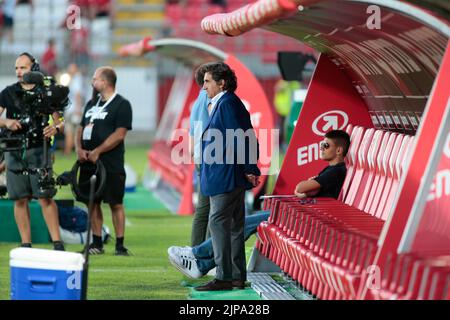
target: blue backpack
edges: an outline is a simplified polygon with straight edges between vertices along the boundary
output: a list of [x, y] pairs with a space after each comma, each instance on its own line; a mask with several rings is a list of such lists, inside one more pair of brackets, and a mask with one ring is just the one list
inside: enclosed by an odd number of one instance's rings
[[59, 217], [59, 221], [61, 228], [74, 232], [83, 232], [87, 231], [87, 220], [88, 216], [86, 211], [78, 207], [72, 206], [73, 207], [59, 206], [58, 204]]

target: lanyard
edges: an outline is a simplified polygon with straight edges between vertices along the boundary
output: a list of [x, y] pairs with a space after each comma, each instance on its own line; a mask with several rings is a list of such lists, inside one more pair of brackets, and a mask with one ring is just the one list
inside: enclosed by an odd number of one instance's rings
[[93, 114], [90, 119], [90, 123], [94, 123], [93, 122], [103, 111], [116, 96], [118, 92], [114, 92], [114, 93], [106, 102], [102, 107], [99, 107], [99, 106], [101, 99], [101, 95], [99, 98], [96, 104], [93, 108], [94, 110]]

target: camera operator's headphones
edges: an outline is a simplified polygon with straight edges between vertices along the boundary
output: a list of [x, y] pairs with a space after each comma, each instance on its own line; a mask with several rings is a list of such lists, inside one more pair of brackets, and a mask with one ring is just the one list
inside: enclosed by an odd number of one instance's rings
[[30, 60], [32, 62], [31, 71], [40, 71], [40, 66], [38, 62], [32, 55], [27, 52], [25, 52], [20, 55], [21, 56], [27, 56]]

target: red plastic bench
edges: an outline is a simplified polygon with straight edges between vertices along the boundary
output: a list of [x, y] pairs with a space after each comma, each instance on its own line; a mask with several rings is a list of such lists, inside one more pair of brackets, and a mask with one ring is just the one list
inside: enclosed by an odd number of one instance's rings
[[[360, 284], [361, 275], [372, 262], [377, 250], [377, 245], [384, 223], [390, 211], [403, 169], [408, 159], [405, 155], [413, 139], [406, 135], [356, 127], [351, 130], [352, 143], [347, 161], [348, 171], [339, 200], [331, 199], [270, 198], [265, 200], [264, 208], [271, 211], [270, 218], [258, 227], [259, 240], [257, 246], [263, 254], [278, 265], [288, 274], [299, 282], [304, 288], [322, 299], [356, 299]], [[447, 280], [440, 270], [433, 270], [434, 287], [440, 290]], [[366, 211], [360, 210], [364, 207]]]

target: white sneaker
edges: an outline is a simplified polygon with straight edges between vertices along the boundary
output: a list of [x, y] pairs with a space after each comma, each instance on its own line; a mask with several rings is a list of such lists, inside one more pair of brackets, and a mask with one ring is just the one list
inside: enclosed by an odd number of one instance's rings
[[188, 246], [183, 247], [175, 246], [171, 246], [173, 247], [169, 247], [168, 252], [169, 256], [177, 256], [184, 257], [190, 259], [196, 259], [192, 251], [192, 248]]
[[214, 268], [210, 270], [207, 274], [207, 275], [212, 276], [214, 276], [215, 278], [216, 274], [216, 267], [214, 267]]
[[202, 277], [203, 275], [198, 268], [195, 257], [192, 251], [192, 247], [181, 247], [173, 246], [168, 249], [169, 260], [172, 264], [175, 267], [181, 272], [188, 277], [196, 279]]

